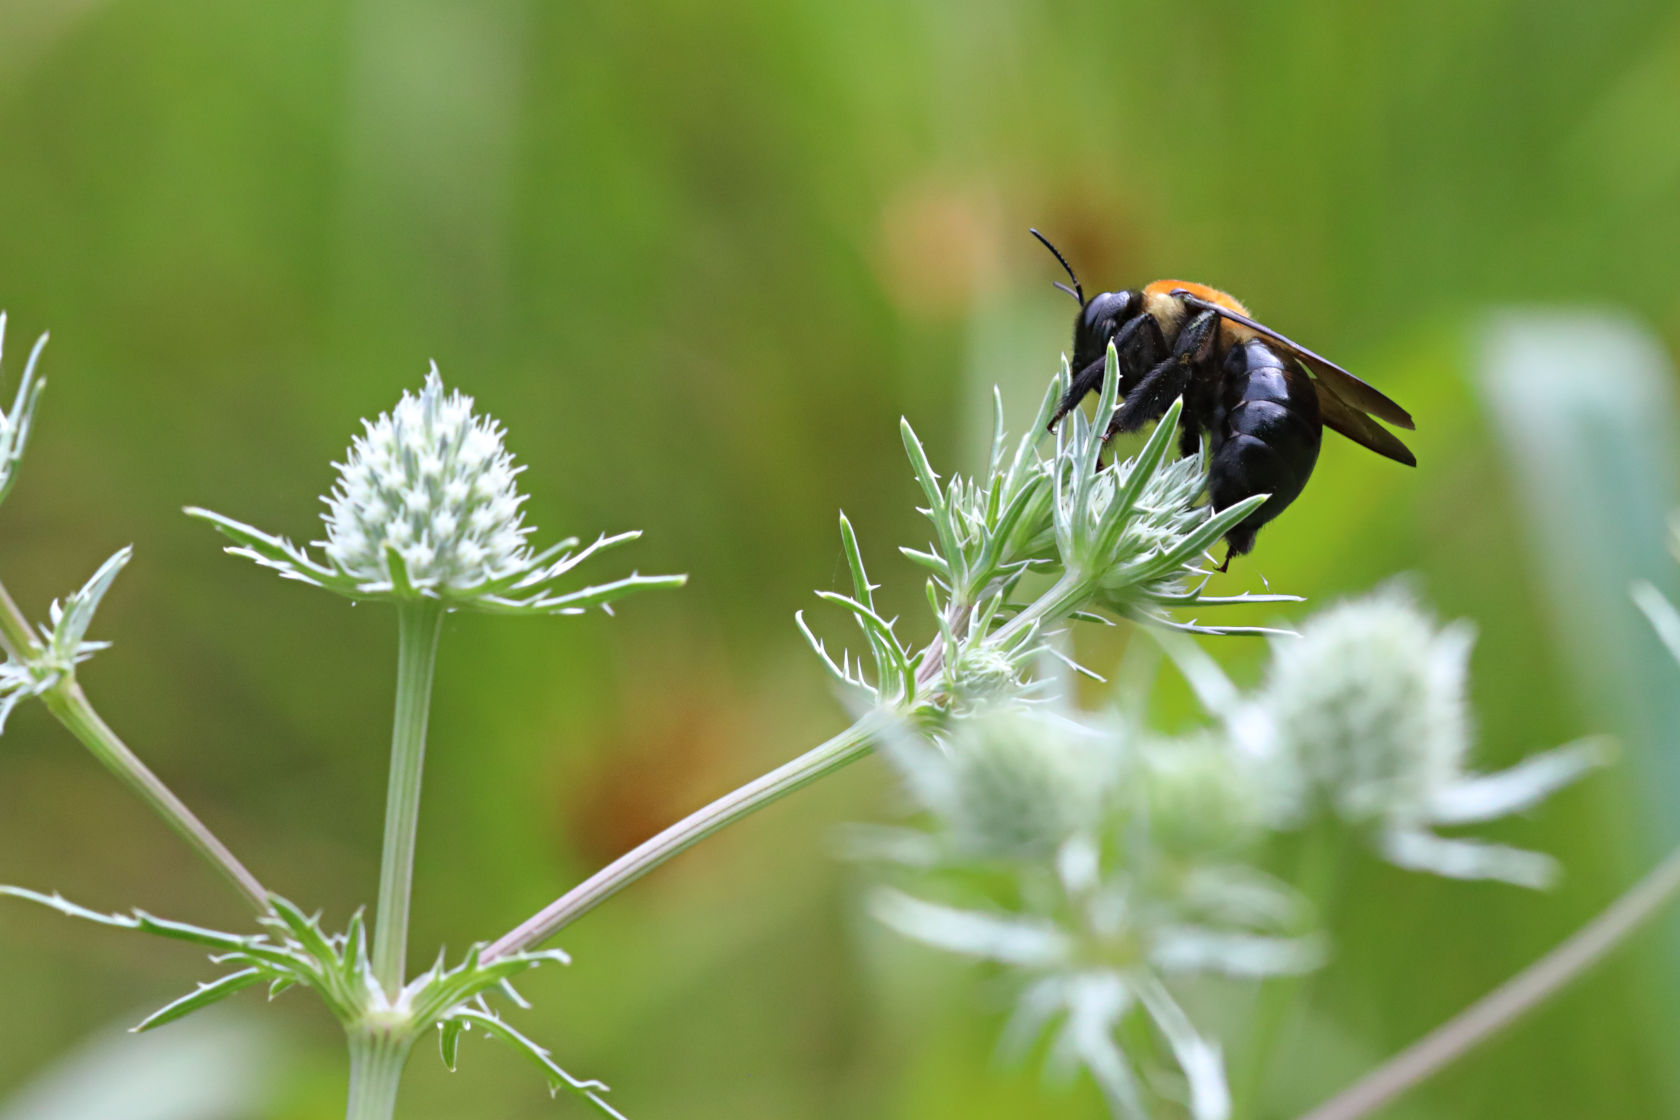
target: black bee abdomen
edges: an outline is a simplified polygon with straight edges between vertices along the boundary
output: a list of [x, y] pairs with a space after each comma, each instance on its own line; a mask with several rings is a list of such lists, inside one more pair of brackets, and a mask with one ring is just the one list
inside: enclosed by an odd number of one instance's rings
[[1258, 493], [1270, 494], [1268, 500], [1229, 532], [1226, 539], [1234, 555], [1250, 551], [1257, 530], [1280, 513], [1300, 494], [1313, 470], [1321, 444], [1322, 424], [1316, 393], [1306, 373], [1284, 359], [1262, 341], [1252, 340], [1232, 347], [1224, 363], [1220, 400], [1214, 419], [1208, 485], [1213, 508], [1219, 511]]

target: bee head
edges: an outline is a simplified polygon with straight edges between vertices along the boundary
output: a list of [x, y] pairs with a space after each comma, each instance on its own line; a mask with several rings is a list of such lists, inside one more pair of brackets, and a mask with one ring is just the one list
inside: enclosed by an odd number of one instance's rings
[[1072, 369], [1076, 372], [1103, 358], [1109, 343], [1123, 325], [1141, 310], [1141, 293], [1129, 291], [1099, 293], [1083, 304], [1075, 323]]

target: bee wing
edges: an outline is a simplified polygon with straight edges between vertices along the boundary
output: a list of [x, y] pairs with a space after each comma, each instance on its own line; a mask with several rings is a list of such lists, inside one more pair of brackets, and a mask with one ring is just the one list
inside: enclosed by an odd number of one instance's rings
[[[1222, 317], [1252, 329], [1288, 351], [1313, 373], [1322, 403], [1327, 396], [1334, 395], [1360, 413], [1368, 413], [1404, 429], [1412, 430], [1416, 425], [1408, 412], [1374, 387], [1326, 359], [1252, 319], [1222, 306], [1201, 299], [1181, 289], [1171, 293], [1191, 307], [1215, 312]], [[1392, 458], [1401, 458], [1333, 424], [1338, 431]], [[1384, 432], [1391, 444], [1405, 450], [1398, 440]], [[1382, 430], [1366, 421], [1369, 429]], [[1328, 410], [1324, 413], [1328, 424], [1330, 414]], [[1400, 461], [1410, 461], [1408, 456]]]
[[1399, 438], [1333, 392], [1325, 382], [1314, 378], [1313, 382], [1324, 424], [1353, 441], [1384, 456], [1409, 466], [1417, 466], [1416, 457]]

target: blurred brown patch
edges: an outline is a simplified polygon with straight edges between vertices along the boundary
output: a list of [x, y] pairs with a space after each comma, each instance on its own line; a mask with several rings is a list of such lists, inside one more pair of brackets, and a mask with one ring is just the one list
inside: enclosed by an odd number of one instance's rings
[[976, 295], [996, 285], [1002, 274], [1003, 208], [995, 191], [985, 185], [953, 179], [931, 178], [904, 184], [890, 196], [880, 218], [876, 263], [881, 280], [894, 304], [913, 317], [936, 320], [958, 318], [968, 313]]
[[615, 707], [620, 714], [616, 727], [606, 730], [595, 764], [567, 777], [562, 829], [579, 855], [590, 865], [605, 864], [751, 776], [749, 762], [739, 758], [745, 723], [732, 705], [720, 704], [716, 697], [735, 694], [727, 685], [709, 689], [691, 682], [651, 696], [642, 685], [647, 680], [674, 680], [679, 674], [626, 677], [627, 693]]

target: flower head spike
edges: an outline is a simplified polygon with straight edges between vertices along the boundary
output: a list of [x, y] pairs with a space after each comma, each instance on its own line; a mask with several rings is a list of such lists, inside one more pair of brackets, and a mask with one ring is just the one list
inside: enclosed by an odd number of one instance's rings
[[640, 536], [636, 531], [601, 538], [582, 548], [574, 537], [536, 553], [529, 546], [521, 508], [526, 498], [515, 485], [520, 468], [505, 448], [501, 424], [473, 411], [473, 399], [457, 391], [447, 392], [434, 364], [419, 394], [405, 392], [392, 411], [364, 424], [364, 433], [353, 440], [326, 503], [324, 561], [315, 559], [299, 546], [209, 511], [191, 507], [188, 514], [210, 521], [237, 543], [227, 550], [279, 571], [281, 575], [358, 599], [432, 599], [450, 608], [497, 612], [575, 614], [645, 588], [680, 586], [686, 577], [632, 575], [613, 582], [572, 591], [558, 591], [554, 584], [590, 555]]
[[[0, 411], [0, 502], [4, 499], [16, 477], [18, 467], [27, 445], [35, 411], [45, 382], [35, 376], [36, 364], [47, 340], [47, 334], [41, 334], [28, 357], [11, 412]], [[0, 311], [0, 355], [3, 355], [7, 316]]]
[[1465, 768], [1472, 737], [1466, 693], [1473, 630], [1463, 622], [1439, 627], [1403, 593], [1390, 591], [1336, 606], [1310, 619], [1298, 640], [1277, 643], [1269, 678], [1254, 703], [1259, 717], [1245, 721], [1250, 745], [1276, 754], [1298, 774], [1297, 809], [1304, 814], [1323, 804], [1349, 825], [1368, 830], [1377, 849], [1394, 864], [1457, 878], [1492, 878], [1535, 887], [1547, 884], [1556, 872], [1550, 857], [1473, 840], [1436, 835], [1434, 828], [1486, 821], [1526, 809], [1605, 760], [1602, 744], [1588, 742], [1542, 752], [1499, 774], [1476, 775]]

